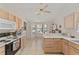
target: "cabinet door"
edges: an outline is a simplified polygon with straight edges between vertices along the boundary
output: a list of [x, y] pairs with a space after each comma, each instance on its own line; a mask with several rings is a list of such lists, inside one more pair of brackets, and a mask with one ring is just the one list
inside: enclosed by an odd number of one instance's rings
[[74, 14], [71, 14], [69, 15], [64, 18], [64, 27], [67, 29], [73, 29], [74, 27]]
[[79, 55], [79, 50], [76, 49], [70, 46], [69, 47], [69, 55]]
[[9, 13], [9, 20], [12, 21], [16, 22], [16, 16], [13, 15]]
[[5, 46], [1, 47], [0, 48], [0, 55], [5, 55]]
[[60, 53], [62, 48], [61, 43], [62, 42], [61, 39], [44, 39], [44, 46], [43, 44], [44, 52], [47, 53]]
[[78, 12], [74, 12], [74, 27], [77, 28], [78, 26], [78, 24], [79, 20], [78, 22], [79, 18], [79, 13]]
[[74, 20], [75, 24], [75, 28], [78, 29], [79, 29], [79, 12], [75, 12], [74, 15], [75, 22]]
[[19, 28], [23, 27], [22, 26], [22, 21], [19, 17], [18, 24]]
[[19, 19], [20, 18], [16, 17], [16, 28], [19, 29]]
[[22, 20], [18, 17], [16, 17], [16, 28], [19, 29], [22, 27]]
[[69, 53], [69, 46], [68, 45], [64, 43], [63, 46], [63, 51], [64, 55], [68, 55]]
[[69, 53], [69, 44], [68, 46], [69, 42], [70, 41], [63, 39], [62, 42], [62, 53], [64, 53], [66, 55], [70, 54]]
[[0, 9], [0, 18], [3, 18], [7, 20], [9, 19], [9, 13], [5, 11]]

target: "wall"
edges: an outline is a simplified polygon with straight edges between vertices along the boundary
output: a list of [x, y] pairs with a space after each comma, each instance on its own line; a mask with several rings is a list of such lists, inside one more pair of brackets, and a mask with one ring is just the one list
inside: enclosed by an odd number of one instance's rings
[[27, 39], [31, 39], [31, 24], [28, 20], [27, 23]]

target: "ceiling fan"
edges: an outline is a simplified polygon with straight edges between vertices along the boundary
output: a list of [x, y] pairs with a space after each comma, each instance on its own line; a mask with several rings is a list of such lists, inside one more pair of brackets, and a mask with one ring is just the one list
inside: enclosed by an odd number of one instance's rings
[[47, 9], [48, 8], [48, 4], [46, 4], [40, 3], [38, 7], [37, 5], [38, 8], [36, 10], [36, 14], [39, 15], [47, 13], [51, 13], [52, 12]]

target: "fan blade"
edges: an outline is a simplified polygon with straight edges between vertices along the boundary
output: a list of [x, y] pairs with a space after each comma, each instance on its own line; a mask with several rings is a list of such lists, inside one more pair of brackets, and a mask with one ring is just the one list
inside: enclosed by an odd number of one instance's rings
[[44, 11], [44, 12], [48, 13], [52, 13], [49, 11]]
[[49, 6], [46, 4], [40, 3], [39, 7], [38, 5], [39, 8], [37, 9], [42, 9], [42, 10], [47, 8]]
[[49, 6], [47, 4], [46, 4], [43, 9], [45, 9]]
[[38, 15], [39, 15], [42, 13], [40, 12], [35, 13]]
[[42, 13], [37, 13], [37, 15], [40, 15]]

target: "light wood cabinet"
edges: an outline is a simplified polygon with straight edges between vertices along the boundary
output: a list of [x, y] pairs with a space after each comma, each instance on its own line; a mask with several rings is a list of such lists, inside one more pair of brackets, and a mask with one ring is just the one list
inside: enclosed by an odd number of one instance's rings
[[14, 14], [9, 13], [9, 20], [12, 21], [16, 22], [16, 16], [12, 15]]
[[5, 18], [3, 19], [9, 20], [9, 13], [1, 9], [0, 10], [0, 18]]
[[18, 17], [16, 17], [16, 28], [19, 29], [22, 27], [23, 24], [22, 21], [23, 23], [22, 19], [21, 19]]
[[79, 45], [72, 42], [69, 42], [69, 55], [79, 55]]
[[22, 26], [22, 19], [19, 18], [18, 22], [19, 21], [18, 23], [20, 29]]
[[69, 15], [67, 15], [64, 19], [64, 27], [67, 29], [73, 29], [74, 27], [74, 13], [73, 13]]
[[69, 46], [69, 55], [79, 55], [79, 50], [78, 50], [71, 46]]
[[74, 12], [74, 22], [75, 24], [74, 23], [75, 28], [79, 28], [79, 12]]
[[45, 53], [63, 53], [65, 55], [79, 55], [79, 45], [67, 40], [63, 39], [55, 38], [56, 39], [52, 38], [44, 38], [43, 45], [44, 54]]
[[18, 30], [20, 26], [19, 25], [19, 17], [16, 17], [16, 27]]
[[69, 53], [69, 48], [68, 41], [67, 40], [63, 40], [63, 46], [62, 50], [63, 48], [62, 52], [64, 55], [68, 55]]
[[12, 21], [16, 22], [16, 27], [18, 31], [20, 28], [22, 28], [23, 24], [23, 23], [22, 19], [17, 16], [13, 15], [13, 14], [8, 12], [1, 9], [0, 10], [0, 18], [4, 18], [6, 20]]
[[5, 46], [1, 46], [3, 47], [0, 47], [0, 55], [5, 55]]
[[75, 29], [79, 28], [79, 12], [74, 12], [70, 14], [65, 17], [64, 18], [64, 27], [67, 29]]
[[74, 12], [74, 27], [77, 28], [78, 28], [78, 22], [79, 16], [79, 12]]
[[62, 53], [63, 51], [64, 55], [79, 55], [79, 45], [74, 43], [67, 40], [63, 40], [63, 48]]
[[45, 38], [44, 41], [43, 48], [45, 53], [61, 53], [62, 47], [62, 40], [57, 38], [53, 39], [55, 38]]

